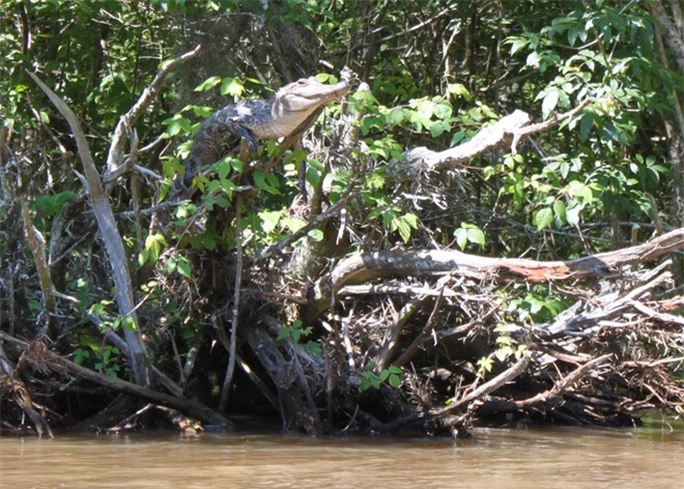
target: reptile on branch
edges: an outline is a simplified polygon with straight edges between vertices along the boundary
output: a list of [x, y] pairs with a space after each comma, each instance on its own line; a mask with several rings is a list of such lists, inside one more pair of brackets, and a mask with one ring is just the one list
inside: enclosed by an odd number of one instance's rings
[[350, 70], [344, 69], [341, 75], [342, 81], [331, 86], [319, 82], [313, 77], [300, 79], [283, 87], [268, 99], [246, 100], [220, 109], [202, 123], [194, 140], [190, 155], [184, 163], [186, 172], [182, 182], [187, 186], [201, 166], [214, 163], [224, 156], [239, 149], [240, 141], [244, 139], [248, 150], [253, 153], [257, 147], [257, 141], [269, 139], [284, 138], [290, 141], [297, 141], [314, 122], [327, 104], [342, 97], [349, 92], [353, 75]]

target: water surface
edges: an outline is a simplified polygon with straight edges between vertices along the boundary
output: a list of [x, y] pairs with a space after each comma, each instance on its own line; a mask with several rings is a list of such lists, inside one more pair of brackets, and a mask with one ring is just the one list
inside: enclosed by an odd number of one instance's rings
[[522, 430], [476, 429], [470, 440], [365, 438], [317, 439], [295, 436], [202, 434], [198, 436], [152, 435], [61, 437], [51, 439], [0, 437], [0, 487], [5, 488], [284, 488], [348, 489], [353, 488], [391, 489], [414, 488], [426, 489], [481, 488], [629, 488], [670, 489], [684, 487], [684, 431], [671, 432], [664, 427], [637, 430], [539, 429]]

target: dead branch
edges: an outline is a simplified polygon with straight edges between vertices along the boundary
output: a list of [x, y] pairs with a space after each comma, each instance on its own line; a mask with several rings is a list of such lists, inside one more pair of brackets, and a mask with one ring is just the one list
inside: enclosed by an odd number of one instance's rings
[[306, 380], [291, 361], [286, 360], [269, 334], [258, 325], [253, 325], [248, 328], [240, 328], [240, 334], [247, 342], [265, 369], [277, 389], [279, 408], [285, 430], [299, 428], [312, 435], [322, 433], [321, 421], [314, 404], [313, 409], [304, 404], [304, 400], [311, 396], [305, 391], [309, 390]]
[[[633, 307], [638, 298], [651, 294], [655, 288], [672, 280], [672, 273], [664, 272], [645, 284], [638, 287], [621, 297], [616, 293], [592, 298], [594, 306], [591, 311], [582, 311], [580, 307], [573, 307], [558, 315], [551, 325], [539, 325], [538, 328], [540, 337], [548, 339], [567, 334], [580, 334], [596, 326], [601, 322], [605, 322], [621, 314], [626, 310]], [[681, 318], [674, 316], [676, 322], [681, 322]]]
[[451, 416], [457, 411], [467, 408], [477, 401], [482, 399], [522, 374], [526, 370], [530, 363], [532, 358], [532, 352], [528, 351], [513, 365], [487, 382], [461, 398], [444, 407], [432, 409], [426, 415], [417, 415], [402, 419], [398, 419], [385, 425], [384, 428], [389, 431], [398, 430], [406, 426], [412, 425], [417, 421], [426, 421], [430, 419], [445, 419]]
[[278, 242], [268, 247], [255, 258], [253, 262], [258, 263], [269, 258], [275, 254], [282, 252], [287, 246], [295, 242], [305, 236], [312, 230], [318, 227], [328, 220], [342, 212], [351, 201], [360, 194], [358, 192], [352, 192], [322, 213], [317, 215], [306, 225], [297, 231]]
[[592, 100], [587, 98], [575, 108], [567, 112], [556, 116], [544, 122], [536, 124], [530, 124], [531, 118], [527, 113], [517, 110], [477, 133], [471, 140], [456, 147], [440, 152], [435, 152], [423, 147], [418, 147], [407, 151], [404, 155], [404, 162], [413, 174], [424, 173], [446, 169], [453, 169], [457, 164], [471, 159], [481, 154], [497, 149], [510, 147], [512, 153], [516, 154], [516, 147], [518, 143], [525, 140], [533, 134], [544, 131], [556, 126], [565, 120], [573, 116], [590, 104]]
[[50, 268], [48, 262], [45, 238], [43, 236], [33, 223], [28, 204], [26, 203], [25, 199], [20, 197], [20, 202], [23, 225], [27, 240], [33, 256], [40, 282], [43, 307], [47, 313], [47, 317], [45, 323], [48, 336], [54, 341], [57, 337], [59, 333], [53, 316], [57, 308], [55, 290], [50, 273]]
[[126, 114], [120, 117], [113, 135], [108, 154], [105, 174], [108, 175], [108, 180], [115, 178], [125, 169], [125, 158], [124, 149], [126, 136], [131, 136], [133, 134], [133, 127], [142, 114], [156, 97], [166, 77], [172, 70], [193, 58], [199, 53], [201, 46], [197, 46], [194, 50], [186, 53], [181, 56], [170, 61], [165, 62], [148, 87], [147, 86], [137, 101]]
[[[232, 430], [233, 426], [231, 422], [220, 414], [202, 404], [192, 400], [176, 397], [139, 385], [120, 379], [107, 376], [86, 368], [44, 348], [41, 352], [41, 362], [51, 369], [61, 373], [67, 372], [89, 381], [93, 382], [106, 388], [125, 393], [165, 406], [176, 409], [204, 423], [219, 426], [227, 430]], [[0, 331], [0, 340], [7, 341], [24, 349], [29, 348], [29, 343], [20, 340]]]
[[612, 354], [606, 354], [588, 361], [554, 384], [552, 388], [544, 392], [524, 400], [516, 401], [517, 407], [528, 407], [536, 404], [545, 402], [553, 398], [560, 396], [565, 390], [569, 389], [572, 385], [590, 372], [593, 368], [602, 364], [613, 356]]
[[[243, 253], [241, 241], [242, 237], [238, 231], [236, 242], [236, 260], [234, 284], [234, 290], [232, 314], [229, 346], [228, 350], [229, 356], [227, 369], [222, 388], [219, 406], [220, 411], [224, 411], [228, 402], [229, 393], [232, 385], [236, 361], [236, 348], [239, 317], [242, 278], [243, 268]], [[241, 214], [242, 198], [239, 193], [235, 200], [236, 214], [235, 220], [238, 224], [241, 219]]]
[[[429, 337], [431, 331], [436, 317], [441, 308], [444, 297], [441, 293], [436, 300], [433, 309], [424, 326], [421, 332], [417, 335], [409, 346], [394, 363], [396, 366], [401, 367], [407, 364], [415, 356], [426, 337]], [[444, 290], [446, 284], [444, 282], [440, 290]]]
[[528, 351], [513, 365], [509, 368], [463, 397], [447, 406], [431, 411], [429, 416], [436, 417], [442, 417], [451, 414], [475, 401], [483, 398], [517, 377], [524, 372], [530, 363], [532, 358], [532, 353]]
[[84, 133], [78, 120], [71, 108], [33, 73], [27, 72], [68, 122], [77, 144], [79, 156], [84, 168], [85, 178], [84, 184], [89, 195], [91, 204], [109, 259], [116, 291], [116, 297], [120, 314], [130, 316], [136, 328], [126, 328], [124, 332], [129, 351], [129, 362], [137, 383], [146, 386], [150, 386], [149, 361], [145, 346], [142, 340], [137, 316], [134, 310], [134, 301], [129, 268], [123, 241], [117, 227], [111, 207], [101, 179], [96, 167]]
[[317, 315], [329, 306], [331, 299], [344, 286], [366, 283], [379, 278], [410, 276], [414, 277], [442, 275], [448, 273], [483, 280], [490, 280], [498, 282], [523, 282], [537, 283], [573, 279], [582, 280], [600, 278], [618, 273], [621, 267], [650, 261], [676, 250], [684, 249], [684, 228], [680, 228], [640, 245], [566, 261], [541, 261], [526, 259], [486, 257], [468, 254], [452, 250], [392, 251], [370, 252], [355, 255], [341, 261], [329, 274], [314, 285], [310, 314]]

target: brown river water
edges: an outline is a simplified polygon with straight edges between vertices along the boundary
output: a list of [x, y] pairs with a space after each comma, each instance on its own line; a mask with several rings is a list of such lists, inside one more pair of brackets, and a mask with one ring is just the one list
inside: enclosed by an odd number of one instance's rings
[[334, 439], [292, 436], [203, 434], [198, 436], [150, 435], [63, 437], [48, 439], [0, 437], [0, 488], [298, 488], [333, 489], [370, 488], [374, 489], [533, 488], [623, 488], [673, 489], [684, 488], [684, 430], [657, 426], [632, 430], [549, 429], [475, 429], [472, 438], [454, 442], [448, 439], [345, 438]]

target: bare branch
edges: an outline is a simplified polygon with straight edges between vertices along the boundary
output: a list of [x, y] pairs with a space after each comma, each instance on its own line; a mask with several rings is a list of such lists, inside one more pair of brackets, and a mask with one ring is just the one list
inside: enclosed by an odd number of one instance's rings
[[150, 85], [145, 89], [137, 101], [129, 111], [120, 118], [113, 135], [108, 154], [105, 175], [116, 173], [119, 168], [124, 165], [125, 159], [124, 149], [126, 136], [132, 133], [132, 128], [140, 117], [157, 95], [166, 77], [172, 70], [193, 58], [199, 53], [201, 46], [197, 46], [195, 49], [173, 60], [164, 63], [162, 67], [157, 73]]
[[116, 291], [116, 296], [119, 312], [123, 316], [130, 316], [136, 328], [126, 328], [124, 332], [129, 351], [129, 362], [137, 383], [146, 386], [150, 385], [149, 361], [144, 343], [143, 343], [134, 308], [134, 302], [129, 267], [122, 239], [117, 227], [108, 197], [105, 193], [102, 181], [95, 165], [84, 133], [78, 120], [73, 112], [66, 103], [39, 79], [37, 75], [27, 72], [30, 76], [47, 96], [53, 104], [68, 122], [77, 144], [79, 156], [83, 165], [90, 201], [109, 259]]
[[551, 389], [527, 399], [515, 402], [518, 407], [525, 407], [544, 402], [560, 395], [587, 374], [593, 368], [602, 364], [613, 356], [612, 354], [607, 354], [588, 361], [573, 371], [564, 378], [555, 383]]
[[517, 377], [524, 372], [531, 360], [532, 355], [531, 352], [527, 352], [512, 366], [503, 372], [482, 385], [462, 398], [445, 407], [435, 410], [430, 413], [431, 416], [440, 417], [450, 414], [475, 401], [483, 398]]
[[472, 255], [452, 250], [425, 250], [409, 251], [393, 250], [377, 252], [369, 252], [352, 256], [340, 262], [329, 274], [314, 285], [314, 302], [311, 306], [315, 315], [325, 310], [330, 301], [331, 294], [336, 294], [344, 286], [364, 283], [377, 278], [407, 276], [431, 276], [449, 273], [485, 280], [504, 282], [524, 281], [534, 283], [573, 279], [588, 279], [607, 276], [618, 272], [620, 267], [650, 261], [676, 250], [684, 249], [684, 228], [680, 228], [636, 246], [565, 261], [541, 261], [511, 258], [496, 258]]
[[535, 133], [545, 131], [558, 125], [563, 121], [575, 115], [591, 103], [593, 99], [586, 99], [575, 108], [541, 123], [530, 124], [531, 118], [527, 113], [517, 110], [477, 133], [471, 140], [456, 147], [440, 152], [435, 152], [423, 147], [418, 147], [408, 151], [404, 155], [404, 163], [409, 166], [412, 173], [429, 172], [444, 169], [453, 169], [457, 164], [471, 159], [481, 154], [497, 149], [510, 147], [512, 152], [515, 153], [517, 144]]

